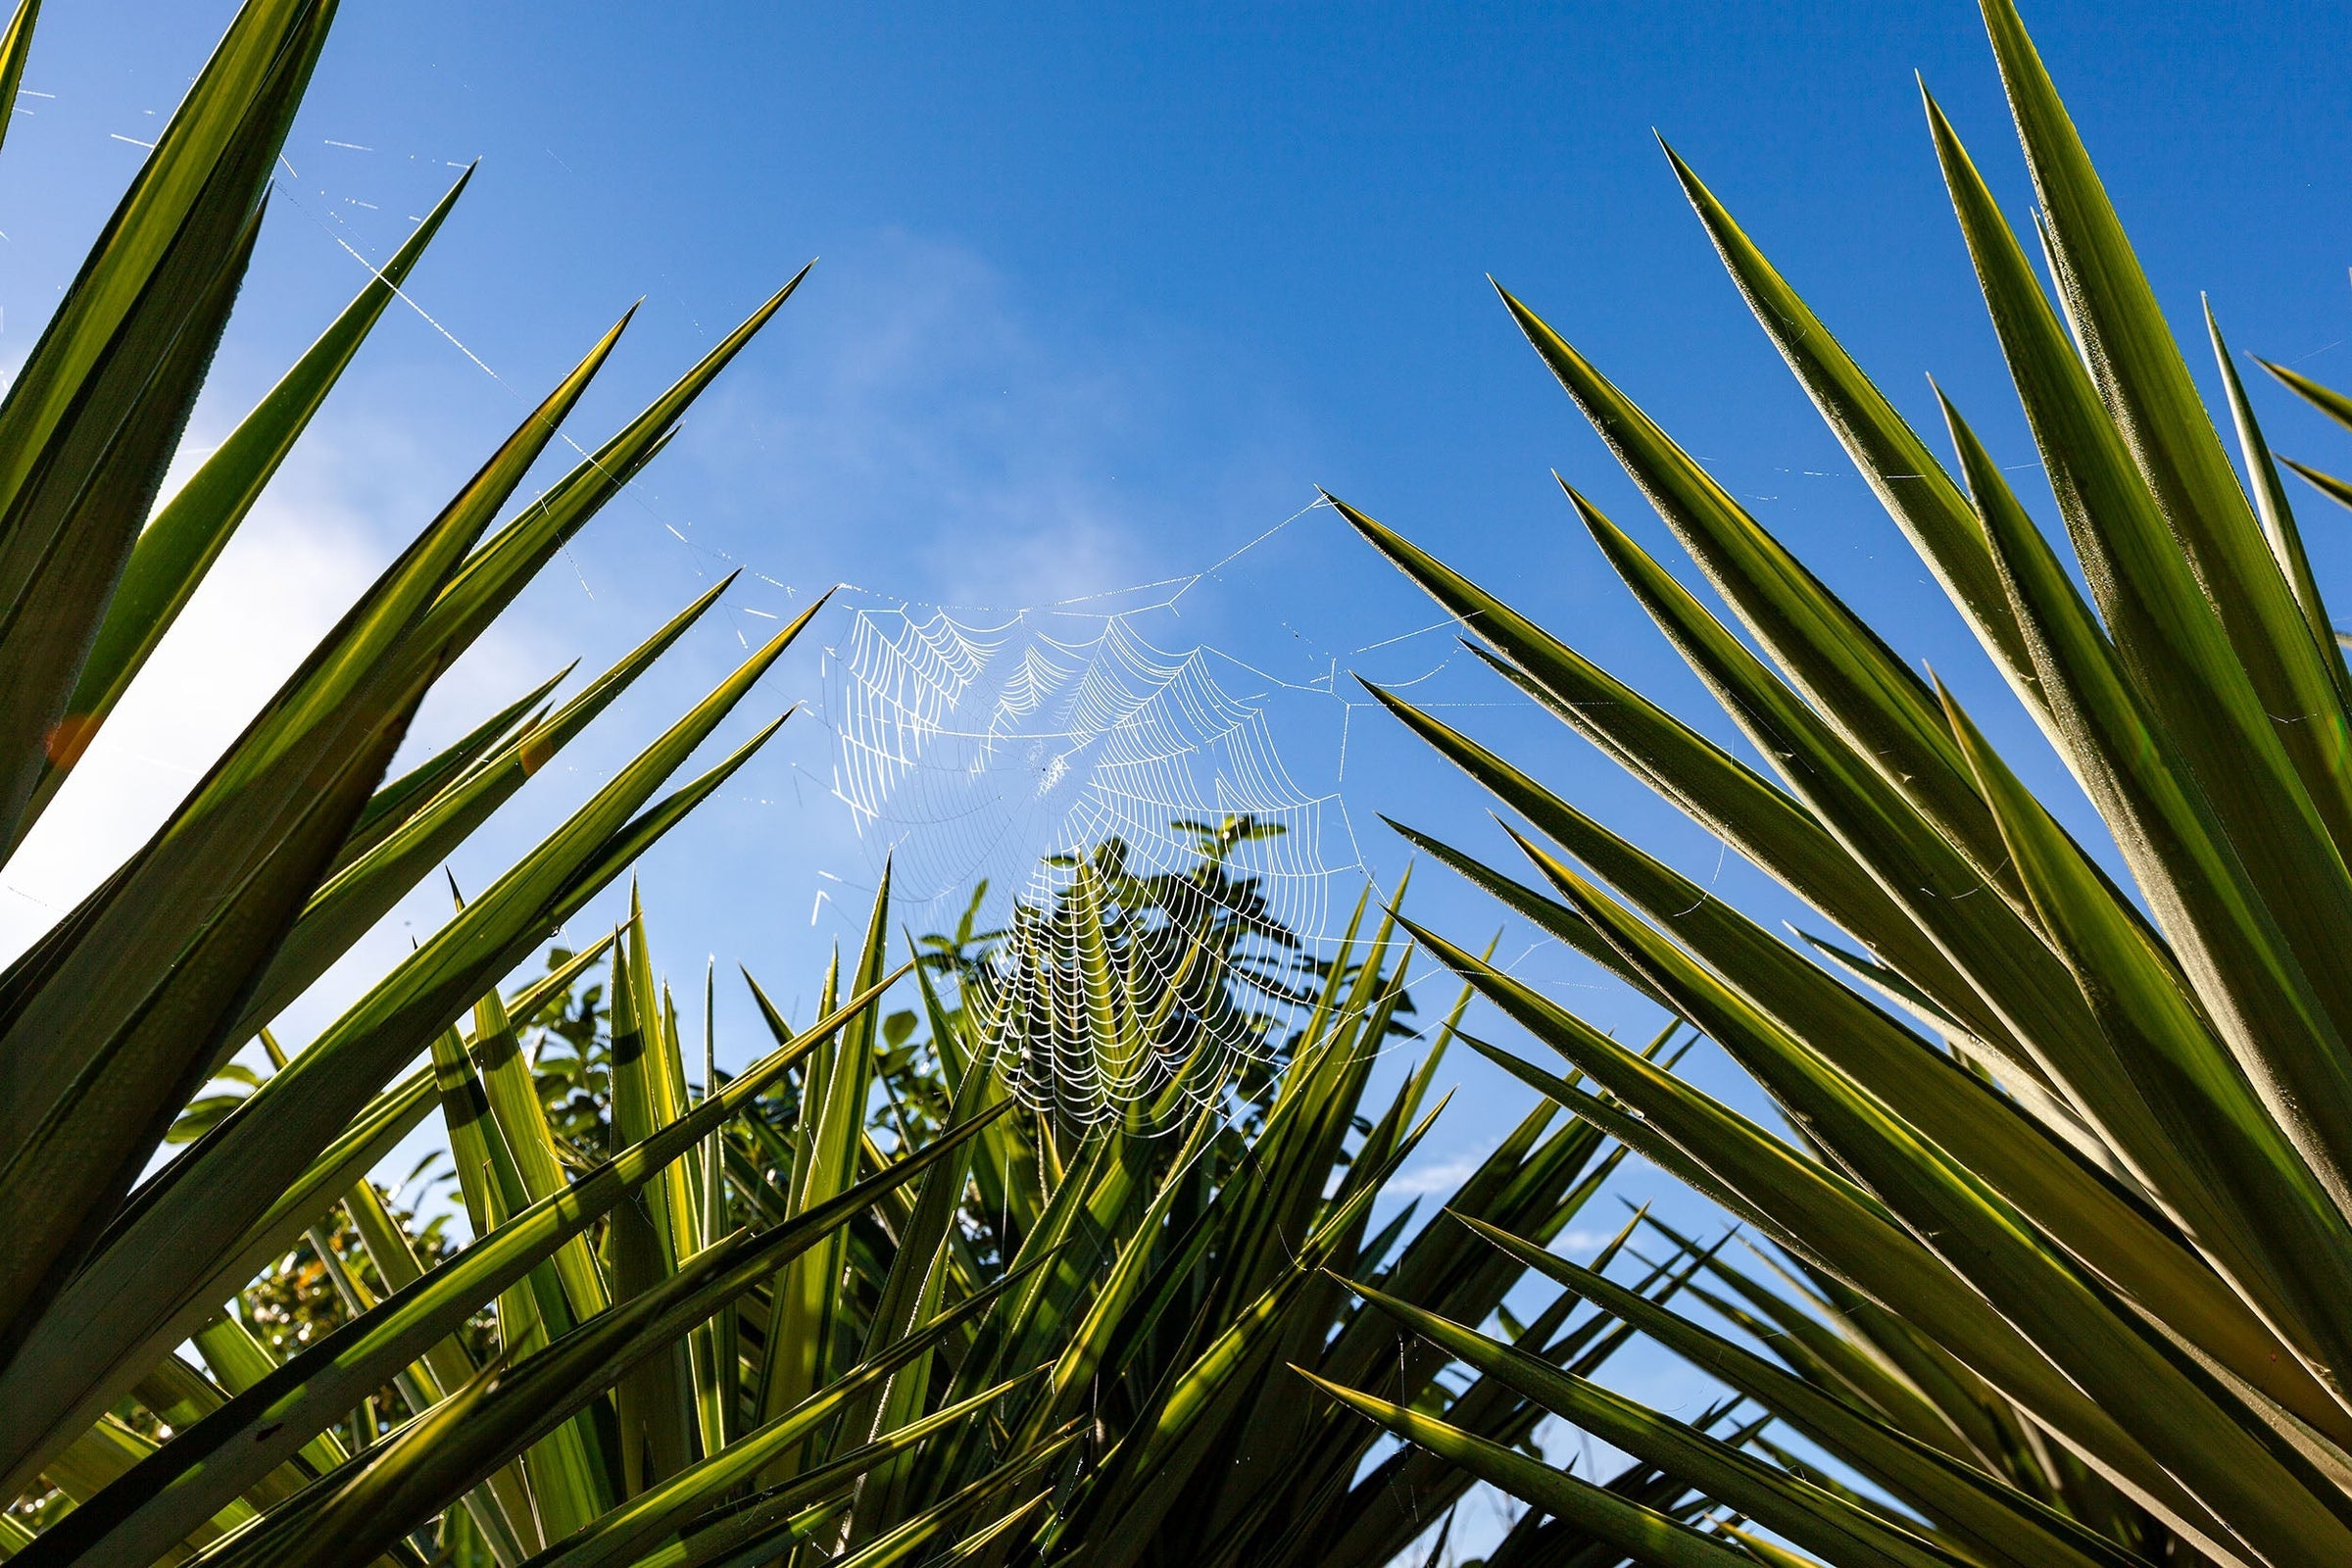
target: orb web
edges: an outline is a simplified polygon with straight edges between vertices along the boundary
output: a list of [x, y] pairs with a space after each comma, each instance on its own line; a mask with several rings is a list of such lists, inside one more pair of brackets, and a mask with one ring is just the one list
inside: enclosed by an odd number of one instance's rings
[[[833, 791], [847, 806], [871, 863], [890, 864], [895, 901], [952, 915], [982, 882], [998, 892], [988, 921], [1005, 933], [978, 981], [990, 1003], [976, 1016], [1004, 1078], [1026, 1102], [1088, 1123], [1169, 1093], [1190, 1096], [1275, 1050], [1304, 992], [1338, 892], [1352, 900], [1363, 869], [1337, 795], [1304, 789], [1285, 762], [1253, 672], [1209, 649], [1160, 647], [1130, 614], [1028, 610], [989, 623], [970, 623], [934, 607], [857, 608], [827, 662], [825, 715], [836, 736]], [[1118, 1032], [1090, 1026], [1109, 1006], [1147, 1025]]]

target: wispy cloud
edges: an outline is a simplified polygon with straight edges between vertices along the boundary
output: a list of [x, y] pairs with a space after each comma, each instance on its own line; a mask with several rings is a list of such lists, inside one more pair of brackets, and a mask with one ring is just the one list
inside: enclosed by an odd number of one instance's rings
[[1405, 1198], [1451, 1193], [1473, 1174], [1496, 1145], [1496, 1140], [1489, 1139], [1441, 1159], [1412, 1165], [1397, 1173], [1385, 1188], [1384, 1197]]
[[684, 437], [731, 492], [713, 502], [769, 522], [748, 537], [787, 541], [801, 570], [814, 554], [840, 563], [843, 573], [881, 592], [976, 605], [1035, 605], [1122, 585], [1143, 574], [1138, 538], [1115, 494], [1116, 458], [1149, 402], [1148, 372], [1127, 364], [1081, 364], [1054, 335], [1040, 330], [982, 257], [953, 244], [902, 234], [884, 236], [848, 265], [828, 261], [809, 278], [769, 359], [716, 389]]

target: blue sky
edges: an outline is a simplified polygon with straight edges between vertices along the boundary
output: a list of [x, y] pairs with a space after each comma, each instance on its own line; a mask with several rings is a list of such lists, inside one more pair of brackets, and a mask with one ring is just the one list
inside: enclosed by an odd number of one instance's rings
[[[2032, 458], [1937, 180], [1911, 73], [1923, 73], [2020, 220], [2028, 196], [1979, 22], [1969, 4], [848, 7], [346, 0], [193, 442], [215, 441], [365, 277], [351, 250], [380, 261], [466, 162], [482, 170], [410, 289], [422, 313], [389, 316], [195, 612], [186, 640], [213, 671], [156, 691], [101, 740], [80, 801], [12, 873], [0, 920], [19, 942], [141, 833], [315, 633], [623, 307], [646, 303], [573, 428], [596, 440], [806, 260], [819, 267], [639, 488], [611, 509], [454, 681], [432, 719], [441, 735], [575, 656], [608, 661], [732, 561], [752, 565], [727, 620], [710, 623], [455, 866], [475, 885], [724, 668], [747, 637], [836, 580], [917, 601], [1019, 607], [1202, 571], [1330, 489], [1428, 544], [1723, 740], [1731, 736], [1576, 528], [1547, 472], [1555, 466], [1655, 549], [1669, 543], [1511, 327], [1484, 279], [1498, 277], [1595, 360], [1910, 656], [1932, 660], [2043, 783], [2064, 786], [1723, 279], [1650, 135], [1671, 138], [1903, 409], [1934, 429], [1924, 373], [1936, 373], [2007, 464]], [[2343, 84], [2352, 13], [2321, 7], [2040, 4], [2027, 16], [2176, 321], [2208, 290], [2235, 345], [2352, 382]], [[0, 363], [13, 365], [228, 13], [227, 0], [51, 5], [0, 170]], [[808, 912], [826, 872], [856, 883], [871, 866], [822, 789], [832, 737], [798, 719], [782, 742], [643, 868], [658, 947], [680, 972], [710, 952], [803, 997], [839, 919]], [[1153, 635], [1215, 648], [1283, 682], [1358, 667], [1450, 703], [1495, 703], [1506, 694], [1429, 635], [1429, 606], [1319, 511], [1207, 579]], [[1376, 716], [1233, 674], [1235, 692], [1264, 691], [1294, 770], [1340, 792], [1370, 868], [1392, 877], [1404, 861], [1379, 811], [1496, 848], [1476, 797]], [[1462, 717], [1590, 808], [1768, 916], [1788, 904], [1540, 714], [1505, 703]], [[1524, 1108], [1524, 1096], [1469, 1064], [1430, 1162], [1471, 1157]], [[1524, 954], [1525, 969], [1613, 1028], [1647, 1033], [1645, 1010], [1553, 949]], [[2341, 467], [2327, 429], [2263, 385], [2255, 393], [2281, 451]], [[348, 987], [439, 914], [421, 899], [306, 1006], [315, 1022]], [[1495, 916], [1432, 870], [1414, 906], [1445, 930], [1483, 939]], [[818, 629], [734, 727], [821, 693]], [[2315, 499], [2305, 510], [2324, 585], [2352, 569], [2343, 532]]]

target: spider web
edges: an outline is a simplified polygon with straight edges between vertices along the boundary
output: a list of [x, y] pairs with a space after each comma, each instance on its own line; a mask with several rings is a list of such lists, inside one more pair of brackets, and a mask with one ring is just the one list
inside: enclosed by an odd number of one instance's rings
[[[1183, 1057], [1212, 1059], [1187, 1082], [1219, 1082], [1238, 1056], [1265, 1054], [1295, 1001], [1275, 975], [1285, 958], [1317, 951], [1341, 898], [1351, 904], [1366, 870], [1338, 794], [1302, 787], [1278, 749], [1264, 691], [1236, 693], [1226, 682], [1309, 690], [1267, 680], [1211, 649], [1162, 647], [1142, 622], [1164, 605], [1102, 614], [1049, 607], [982, 622], [931, 606], [858, 606], [826, 662], [824, 717], [835, 736], [832, 793], [847, 807], [873, 868], [890, 865], [896, 900], [952, 915], [984, 880], [996, 895], [990, 923], [1014, 926], [1014, 939], [997, 950], [995, 985], [1011, 1002], [988, 1013], [989, 1046], [1025, 1099], [1078, 1120], [1102, 1119], [1166, 1088], [1180, 1053], [1157, 1045], [1135, 1060], [1106, 1061], [1087, 1027], [1087, 976], [1123, 961], [1150, 969], [1145, 989], [1185, 1011]], [[1247, 940], [1228, 957], [1204, 959], [1185, 944], [1143, 945], [1102, 935], [1144, 911], [1136, 889], [1156, 888], [1165, 920], [1271, 922], [1298, 939], [1292, 956]], [[1223, 876], [1198, 876], [1208, 843], [1218, 846]], [[1102, 876], [1102, 846], [1113, 845], [1118, 876]], [[1006, 1019], [1044, 1020], [1014, 1035]]]

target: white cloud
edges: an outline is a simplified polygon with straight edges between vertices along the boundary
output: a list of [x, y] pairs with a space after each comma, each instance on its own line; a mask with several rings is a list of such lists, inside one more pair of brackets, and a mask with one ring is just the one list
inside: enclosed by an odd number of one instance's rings
[[0, 943], [18, 952], [56, 916], [81, 898], [150, 836], [371, 575], [366, 535], [345, 518], [294, 514], [280, 504], [265, 504], [170, 633], [5, 872], [10, 899], [0, 913]]
[[[316, 436], [257, 506], [97, 736], [56, 800], [0, 873], [0, 953], [20, 953], [151, 837], [305, 656], [370, 583], [398, 548], [394, 519], [369, 517], [352, 499], [356, 484], [398, 441], [343, 430], [333, 440]], [[450, 672], [410, 743], [414, 755], [524, 684], [515, 637], [501, 631]], [[187, 451], [179, 467], [189, 468], [204, 453]]]
[[1473, 1174], [1496, 1146], [1496, 1140], [1489, 1139], [1458, 1152], [1435, 1161], [1412, 1165], [1398, 1172], [1384, 1189], [1383, 1198], [1394, 1199], [1451, 1193]]

